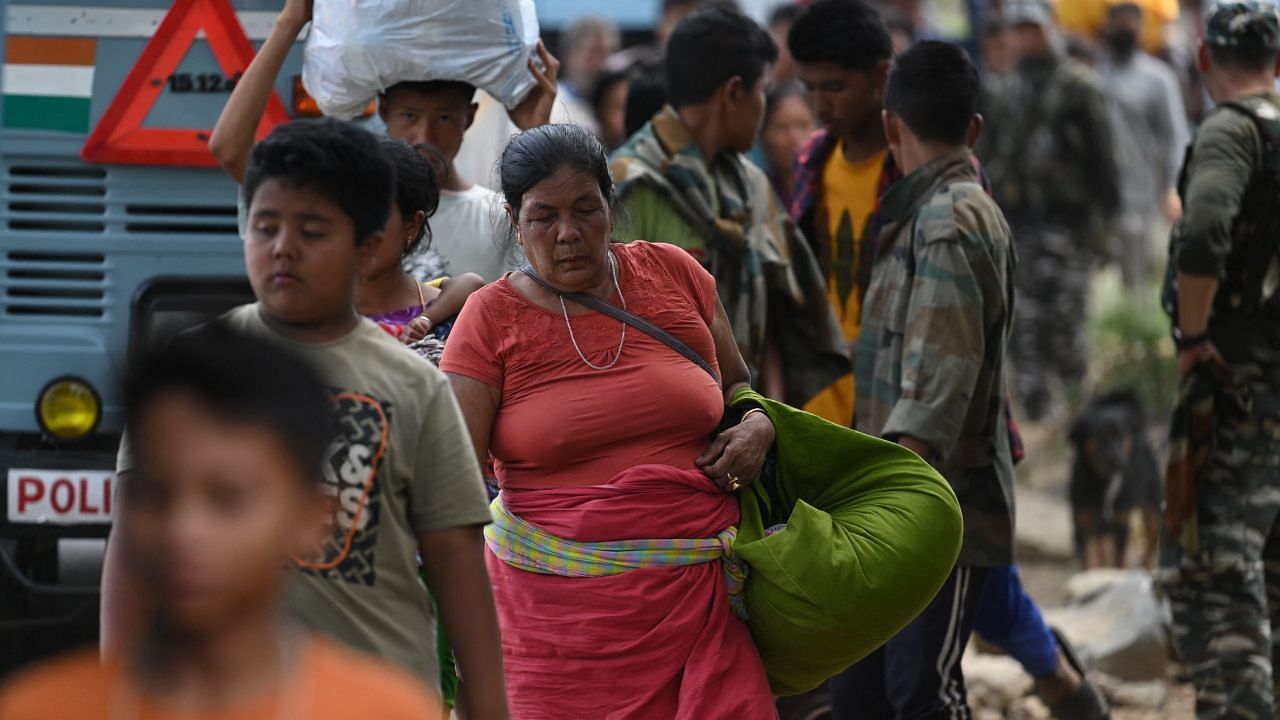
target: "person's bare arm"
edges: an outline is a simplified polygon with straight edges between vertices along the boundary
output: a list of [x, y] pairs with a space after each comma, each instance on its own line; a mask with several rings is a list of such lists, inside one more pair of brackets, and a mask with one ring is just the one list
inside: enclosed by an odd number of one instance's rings
[[[1178, 321], [1179, 329], [1184, 337], [1190, 338], [1204, 335], [1207, 330], [1214, 299], [1219, 286], [1219, 281], [1215, 276], [1195, 275], [1180, 272], [1177, 277], [1178, 297]], [[1180, 374], [1185, 375], [1194, 367], [1207, 360], [1211, 360], [1220, 364], [1226, 364], [1212, 343], [1206, 339], [1202, 342], [1182, 349], [1178, 352], [1178, 362]]]
[[[1242, 206], [1252, 172], [1262, 149], [1262, 139], [1252, 122], [1233, 113], [1221, 113], [1206, 119], [1198, 133], [1186, 172], [1184, 217], [1180, 220], [1177, 254], [1169, 261], [1176, 263], [1178, 295], [1178, 327], [1186, 337], [1200, 336], [1207, 330], [1215, 295], [1235, 247], [1234, 224]], [[1223, 362], [1210, 341], [1180, 350], [1178, 357], [1180, 371], [1185, 375], [1193, 367], [1207, 360]]]
[[[775, 438], [775, 430], [767, 415], [760, 413], [753, 413], [737, 425], [722, 432], [694, 462], [703, 473], [718, 484], [735, 490], [752, 482], [760, 475], [769, 450]], [[750, 375], [748, 367], [740, 352], [726, 313], [721, 303], [717, 299], [715, 313], [710, 327], [721, 373], [726, 404], [738, 389], [749, 385]]]
[[464, 273], [449, 278], [442, 284], [440, 295], [433, 301], [425, 314], [436, 324], [443, 322], [456, 315], [460, 312], [468, 297], [486, 284], [483, 278], [475, 273]]
[[434, 288], [429, 289], [438, 294], [429, 301], [429, 307], [423, 311], [422, 315], [414, 319], [407, 324], [401, 339], [405, 344], [412, 344], [426, 337], [436, 325], [453, 317], [459, 313], [470, 295], [484, 286], [485, 282], [482, 277], [474, 273], [465, 273], [445, 280], [438, 291]]
[[221, 167], [238, 183], [243, 182], [258, 127], [266, 110], [276, 79], [290, 50], [304, 26], [312, 19], [312, 0], [287, 0], [266, 40], [234, 88], [216, 124], [209, 141], [209, 149]]
[[[507, 717], [505, 686], [501, 671], [501, 650], [489, 577], [484, 567], [483, 538], [479, 528], [455, 528], [420, 536], [428, 581], [440, 605], [441, 616], [457, 656], [460, 673], [459, 709], [467, 720]], [[475, 379], [454, 373], [446, 373], [465, 422], [481, 468], [486, 465], [490, 436], [500, 397], [500, 390]], [[488, 674], [497, 667], [496, 679]], [[450, 618], [450, 607], [454, 608], [454, 617]]]
[[491, 433], [501, 395], [498, 389], [473, 378], [455, 373], [446, 373], [461, 411], [473, 444], [481, 469], [486, 466]]
[[421, 533], [419, 538], [426, 578], [439, 606], [440, 615], [457, 660], [459, 675], [459, 711], [466, 720], [506, 720], [509, 716], [503, 670], [501, 640], [491, 583], [485, 564], [482, 526], [474, 525]]
[[926, 442], [906, 434], [897, 436], [897, 443], [902, 446], [914, 452], [924, 460], [931, 462], [936, 458], [936, 451]]
[[544, 67], [540, 69], [532, 57], [528, 62], [528, 68], [537, 83], [523, 101], [515, 108], [508, 111], [508, 117], [516, 127], [522, 131], [550, 123], [558, 88], [557, 84], [560, 62], [548, 50], [540, 39], [537, 45], [537, 53]]
[[739, 388], [750, 384], [750, 372], [739, 348], [726, 312], [721, 302], [717, 299], [713, 318], [709, 328], [713, 338], [716, 356], [720, 370], [726, 403], [730, 402], [734, 394]]

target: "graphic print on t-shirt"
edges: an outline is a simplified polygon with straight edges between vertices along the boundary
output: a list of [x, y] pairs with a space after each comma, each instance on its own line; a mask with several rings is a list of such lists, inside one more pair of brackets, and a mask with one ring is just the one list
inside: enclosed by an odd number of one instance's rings
[[855, 233], [848, 209], [841, 211], [840, 221], [832, 243], [834, 256], [830, 281], [833, 283], [835, 292], [842, 310], [848, 307], [850, 298], [856, 288], [857, 279], [855, 269], [862, 252], [861, 239]]
[[323, 492], [330, 498], [333, 511], [332, 531], [317, 558], [299, 562], [303, 572], [328, 579], [373, 586], [376, 580], [375, 554], [381, 510], [382, 488], [378, 478], [378, 471], [384, 459], [390, 428], [391, 406], [361, 393], [332, 390], [332, 396], [338, 433], [328, 449], [323, 467]]

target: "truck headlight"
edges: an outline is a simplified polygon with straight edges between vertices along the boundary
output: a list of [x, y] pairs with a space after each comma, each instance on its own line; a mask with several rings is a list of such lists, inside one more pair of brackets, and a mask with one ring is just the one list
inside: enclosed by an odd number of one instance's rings
[[101, 418], [102, 410], [101, 400], [98, 394], [88, 382], [74, 376], [67, 376], [52, 380], [41, 392], [36, 403], [36, 416], [42, 430], [53, 437], [65, 440], [73, 440], [86, 436], [94, 430]]

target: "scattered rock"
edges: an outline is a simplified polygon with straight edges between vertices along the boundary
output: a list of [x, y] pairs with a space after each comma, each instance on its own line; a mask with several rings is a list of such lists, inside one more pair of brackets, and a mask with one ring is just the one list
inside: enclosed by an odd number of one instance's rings
[[1032, 695], [1020, 699], [1014, 702], [1007, 714], [1008, 720], [1052, 720], [1052, 714], [1049, 709], [1039, 697]]
[[1067, 601], [1073, 604], [1084, 603], [1117, 584], [1123, 582], [1136, 572], [1132, 570], [1105, 568], [1085, 571], [1074, 574], [1067, 580], [1065, 585]]
[[1065, 497], [1020, 486], [1017, 491], [1015, 537], [1019, 557], [1026, 559], [1053, 560], [1070, 560], [1074, 557], [1073, 534], [1069, 504]]
[[1031, 692], [1034, 682], [1018, 662], [1007, 656], [989, 655], [969, 650], [961, 661], [970, 706], [975, 710], [988, 710], [998, 713], [997, 717], [1004, 718], [1015, 703]]
[[1092, 678], [1113, 706], [1147, 710], [1160, 710], [1167, 704], [1170, 692], [1169, 686], [1164, 680], [1153, 680], [1142, 682], [1125, 682], [1109, 675], [1098, 673]]
[[1126, 571], [1117, 576], [1111, 571], [1093, 571], [1068, 583], [1076, 589], [1071, 593], [1081, 599], [1066, 607], [1044, 611], [1047, 621], [1061, 631], [1073, 644], [1086, 666], [1128, 682], [1165, 681], [1168, 652], [1165, 614], [1155, 594], [1150, 577], [1141, 571]]

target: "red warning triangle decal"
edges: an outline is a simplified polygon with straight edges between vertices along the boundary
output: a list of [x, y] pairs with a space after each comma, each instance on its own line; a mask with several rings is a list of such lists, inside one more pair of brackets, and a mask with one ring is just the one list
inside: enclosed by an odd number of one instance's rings
[[[143, 123], [166, 86], [170, 75], [175, 71], [194, 43], [198, 32], [203, 29], [209, 45], [224, 74], [229, 78], [244, 71], [254, 55], [254, 50], [228, 0], [176, 0], [150, 40], [82, 149], [81, 158], [89, 162], [181, 166], [216, 167], [217, 163], [208, 149], [210, 130], [143, 128]], [[273, 90], [257, 134], [259, 140], [275, 125], [289, 120], [285, 107]]]

